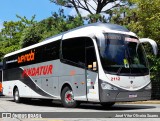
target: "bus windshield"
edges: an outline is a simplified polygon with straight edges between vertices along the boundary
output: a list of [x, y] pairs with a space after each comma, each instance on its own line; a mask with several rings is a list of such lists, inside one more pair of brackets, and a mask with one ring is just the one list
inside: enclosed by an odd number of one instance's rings
[[147, 59], [145, 55], [145, 51], [144, 51], [143, 47], [137, 38], [132, 36], [120, 34], [116, 34], [108, 33], [109, 34], [104, 34], [105, 38], [105, 44], [103, 44], [101, 48], [103, 48], [104, 49], [100, 49], [101, 60], [103, 68], [104, 69], [106, 73], [119, 74], [124, 75], [129, 73], [132, 75], [138, 74], [141, 75], [145, 75], [149, 74], [148, 63]]

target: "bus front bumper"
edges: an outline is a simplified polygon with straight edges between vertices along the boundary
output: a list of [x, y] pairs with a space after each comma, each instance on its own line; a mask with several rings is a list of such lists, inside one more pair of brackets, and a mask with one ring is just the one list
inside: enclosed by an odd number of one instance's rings
[[116, 89], [118, 90], [114, 90], [102, 89], [100, 86], [99, 90], [100, 102], [124, 102], [133, 101], [137, 101], [150, 100], [151, 98], [151, 89], [146, 90], [145, 88], [135, 91], [130, 91], [118, 88]]
[[100, 101], [103, 102], [121, 102], [136, 101], [141, 101], [150, 100], [151, 98], [151, 90], [147, 90], [133, 91], [114, 91], [108, 90], [104, 90], [102, 91], [101, 92], [100, 97]]

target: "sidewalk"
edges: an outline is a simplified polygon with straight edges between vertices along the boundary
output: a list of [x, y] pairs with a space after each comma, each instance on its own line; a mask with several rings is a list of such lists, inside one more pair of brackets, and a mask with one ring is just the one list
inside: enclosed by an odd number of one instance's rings
[[143, 101], [129, 102], [117, 102], [120, 104], [160, 104], [160, 100], [149, 100], [147, 101]]

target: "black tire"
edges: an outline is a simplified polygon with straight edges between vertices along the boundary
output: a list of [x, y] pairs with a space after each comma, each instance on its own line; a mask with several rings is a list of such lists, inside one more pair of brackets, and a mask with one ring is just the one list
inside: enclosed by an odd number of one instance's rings
[[106, 108], [108, 108], [112, 107], [115, 103], [116, 102], [108, 102], [104, 103], [101, 103], [102, 106]]
[[74, 108], [78, 106], [79, 104], [80, 103], [75, 100], [74, 101], [74, 97], [72, 89], [68, 88], [70, 87], [66, 87], [62, 90], [61, 97], [62, 103], [64, 107], [70, 108]]
[[16, 103], [20, 103], [21, 101], [21, 99], [19, 95], [19, 91], [17, 87], [14, 91], [14, 95], [12, 96], [14, 96], [14, 100]]

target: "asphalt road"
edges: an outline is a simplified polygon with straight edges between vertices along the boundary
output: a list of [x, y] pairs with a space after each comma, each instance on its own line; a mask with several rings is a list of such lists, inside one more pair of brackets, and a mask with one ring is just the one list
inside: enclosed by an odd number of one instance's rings
[[[116, 104], [112, 107], [108, 109], [105, 108], [98, 104], [82, 104], [77, 108], [71, 108], [73, 109], [65, 108], [63, 107], [60, 102], [54, 102], [54, 103], [43, 100], [28, 100], [18, 104], [13, 101], [13, 98], [1, 97], [0, 98], [0, 111], [2, 116], [2, 113], [11, 113], [12, 117], [15, 112], [14, 119], [2, 118], [1, 117], [0, 121], [22, 121], [20, 120], [30, 121], [34, 120], [39, 121], [65, 121], [63, 120], [70, 121], [79, 121], [83, 120], [92, 121], [97, 121], [97, 120], [101, 121], [105, 120], [116, 121], [129, 121], [127, 120], [137, 121], [137, 119], [142, 121], [145, 120], [151, 121], [160, 120], [160, 104]], [[41, 117], [45, 116], [48, 115], [48, 117], [43, 119], [38, 118]], [[40, 114], [43, 112], [47, 112], [49, 113]], [[28, 116], [33, 119], [28, 119], [27, 115]], [[118, 118], [112, 118], [116, 116], [116, 114]], [[156, 118], [158, 114], [159, 118]], [[31, 114], [36, 114], [34, 115], [29, 115]], [[49, 117], [51, 116], [52, 118]], [[128, 116], [127, 118], [125, 117]], [[132, 118], [129, 117], [131, 116]], [[139, 118], [142, 117], [144, 118]]]

